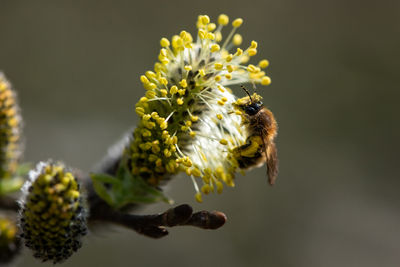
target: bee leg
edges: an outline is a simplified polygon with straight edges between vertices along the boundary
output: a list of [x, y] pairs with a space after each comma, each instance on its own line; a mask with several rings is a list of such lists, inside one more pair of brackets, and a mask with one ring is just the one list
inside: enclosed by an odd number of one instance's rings
[[270, 185], [274, 185], [278, 174], [278, 163], [277, 150], [275, 145], [272, 141], [267, 147], [266, 151], [267, 153], [266, 160], [267, 170], [268, 180]]

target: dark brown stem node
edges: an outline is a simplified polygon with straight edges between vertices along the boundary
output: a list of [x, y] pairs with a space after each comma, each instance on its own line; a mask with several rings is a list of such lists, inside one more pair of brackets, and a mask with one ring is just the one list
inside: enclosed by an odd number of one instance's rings
[[137, 215], [118, 212], [114, 212], [107, 217], [107, 221], [126, 227], [146, 236], [154, 238], [160, 238], [169, 234], [165, 227], [185, 226], [185, 225], [198, 227], [204, 229], [216, 229], [224, 225], [226, 221], [226, 216], [221, 212], [215, 211], [211, 212], [207, 211], [202, 211], [194, 213], [191, 206], [187, 204], [185, 204], [169, 209], [161, 214], [151, 215]]

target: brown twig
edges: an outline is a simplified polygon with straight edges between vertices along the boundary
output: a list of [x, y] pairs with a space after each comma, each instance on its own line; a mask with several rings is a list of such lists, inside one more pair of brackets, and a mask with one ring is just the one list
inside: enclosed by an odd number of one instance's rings
[[19, 208], [19, 206], [16, 199], [14, 197], [8, 196], [1, 196], [0, 199], [0, 209], [3, 210], [13, 211], [17, 212]]
[[[192, 226], [204, 229], [217, 229], [225, 224], [227, 219], [224, 213], [217, 211], [201, 211], [193, 213], [192, 207], [187, 204], [180, 205], [174, 208], [169, 209], [163, 213], [151, 215], [139, 215], [127, 213], [141, 206], [137, 204], [128, 205], [122, 209], [118, 210], [114, 209], [107, 204], [104, 200], [99, 197], [95, 191], [90, 177], [86, 175], [78, 170], [73, 171], [85, 189], [89, 211], [88, 223], [99, 222], [107, 222], [120, 225], [126, 227], [146, 236], [154, 238], [160, 238], [169, 235], [166, 227], [185, 226]], [[120, 163], [122, 152], [118, 152], [113, 155], [109, 155], [100, 165], [99, 172], [114, 175]], [[18, 211], [19, 206], [15, 198], [9, 197], [0, 197], [0, 209], [7, 210]]]
[[119, 212], [114, 212], [105, 218], [104, 219], [110, 222], [124, 226], [146, 236], [154, 238], [160, 238], [169, 234], [165, 227], [183, 226], [194, 226], [203, 229], [216, 229], [224, 225], [226, 221], [226, 216], [221, 212], [215, 211], [211, 212], [207, 211], [203, 211], [192, 213], [192, 206], [184, 204], [173, 208], [172, 208], [160, 214], [152, 215], [136, 215]]

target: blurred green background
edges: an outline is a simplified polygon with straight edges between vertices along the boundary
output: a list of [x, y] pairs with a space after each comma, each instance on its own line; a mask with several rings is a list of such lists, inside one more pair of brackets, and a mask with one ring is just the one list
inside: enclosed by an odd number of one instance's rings
[[[271, 86], [259, 88], [267, 106], [272, 109], [279, 123], [278, 145], [280, 161], [280, 173], [276, 187], [268, 187], [264, 167], [237, 177], [236, 188], [226, 190], [222, 195], [206, 197], [203, 204], [194, 203], [192, 182], [186, 176], [178, 177], [169, 184], [167, 191], [178, 203], [190, 203], [197, 209], [222, 210], [228, 215], [228, 224], [216, 231], [204, 231], [187, 227], [171, 229], [169, 236], [161, 240], [152, 240], [121, 228], [107, 227], [86, 238], [83, 248], [62, 266], [375, 266], [400, 266], [400, 165], [398, 161], [400, 129], [399, 121], [400, 1], [326, 1], [322, 0], [238, 1], [141, 1], [14, 1], [0, 0], [0, 67], [13, 83], [18, 92], [25, 122], [26, 149], [25, 160], [35, 162], [50, 158], [63, 160], [70, 165], [88, 171], [120, 136], [138, 121], [133, 106], [144, 92], [138, 76], [151, 68], [157, 57], [160, 37], [169, 37], [185, 28], [194, 34], [197, 15], [206, 13], [215, 21], [219, 13], [227, 13], [231, 18], [242, 17], [245, 21], [240, 30], [244, 38], [244, 48], [253, 39], [259, 42], [259, 53], [255, 59], [268, 58], [271, 63], [268, 72], [273, 81]], [[42, 266], [27, 250], [15, 266]], [[168, 207], [161, 204], [151, 206], [142, 212], [158, 212]]]

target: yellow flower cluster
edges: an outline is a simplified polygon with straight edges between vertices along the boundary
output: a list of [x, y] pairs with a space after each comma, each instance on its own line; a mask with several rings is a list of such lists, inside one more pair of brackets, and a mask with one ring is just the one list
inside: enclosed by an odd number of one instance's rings
[[0, 265], [9, 263], [14, 257], [19, 252], [20, 244], [18, 236], [18, 229], [15, 221], [9, 218], [1, 216], [0, 219]]
[[20, 135], [22, 120], [20, 116], [19, 109], [16, 100], [16, 96], [10, 84], [2, 73], [0, 71], [0, 136], [1, 134], [0, 143], [0, 179], [11, 178], [14, 174], [17, 168], [21, 152]]
[[81, 237], [86, 234], [87, 230], [86, 221], [86, 214], [83, 204], [83, 200], [79, 188], [78, 182], [71, 172], [67, 171], [63, 164], [59, 163], [43, 162], [38, 164], [37, 169], [30, 172], [29, 180], [23, 185], [24, 199], [21, 204], [21, 213], [20, 224], [23, 232], [23, 236], [26, 246], [34, 250], [34, 256], [44, 261], [49, 260], [55, 263], [65, 260], [81, 247]]
[[[170, 39], [162, 38], [160, 42], [161, 49], [153, 71], [148, 71], [139, 78], [147, 92], [136, 105], [136, 112], [140, 118], [140, 122], [133, 134], [132, 140], [125, 152], [133, 175], [138, 175], [152, 185], [157, 185], [171, 175], [182, 171], [192, 178], [196, 191], [196, 200], [202, 202], [201, 193], [207, 194], [213, 191], [221, 192], [224, 184], [234, 186], [234, 174], [238, 166], [231, 154], [233, 148], [244, 144], [247, 137], [241, 123], [240, 112], [236, 112], [232, 105], [237, 99], [227, 86], [246, 83], [260, 83], [267, 86], [271, 79], [261, 70], [269, 65], [268, 60], [261, 60], [258, 65], [246, 64], [257, 52], [257, 42], [252, 41], [249, 47], [244, 50], [238, 47], [242, 42], [242, 36], [236, 32], [243, 22], [239, 17], [232, 22], [232, 29], [224, 41], [222, 35], [222, 28], [230, 23], [227, 15], [219, 15], [217, 24], [211, 22], [209, 17], [205, 15], [199, 16], [197, 22], [198, 31], [196, 41], [188, 31], [182, 31]], [[199, 177], [203, 185], [199, 188], [196, 181]]]

